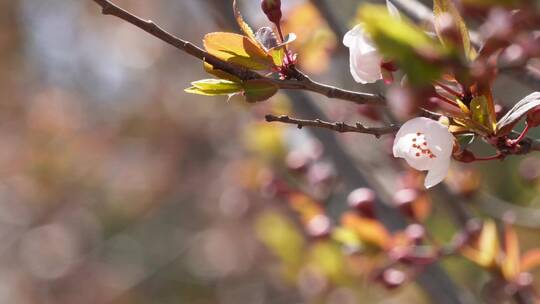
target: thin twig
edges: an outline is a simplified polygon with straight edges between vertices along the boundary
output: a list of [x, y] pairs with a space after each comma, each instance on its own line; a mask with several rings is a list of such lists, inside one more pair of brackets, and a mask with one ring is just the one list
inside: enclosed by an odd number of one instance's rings
[[214, 56], [190, 42], [177, 37], [166, 31], [152, 21], [143, 19], [119, 7], [108, 0], [94, 0], [102, 9], [103, 15], [112, 15], [134, 25], [148, 33], [186, 53], [212, 65], [216, 69], [221, 70], [238, 77], [242, 80], [265, 79], [271, 81], [281, 89], [301, 90], [305, 90], [321, 94], [327, 97], [344, 100], [358, 104], [384, 104], [384, 98], [379, 95], [345, 90], [313, 81], [301, 73], [299, 75], [303, 76], [298, 81], [294, 80], [276, 80], [265, 77], [255, 72], [245, 68], [220, 59]]
[[378, 138], [382, 136], [382, 135], [396, 133], [400, 126], [374, 127], [367, 127], [361, 124], [362, 123], [357, 123], [353, 126], [342, 122], [330, 122], [324, 121], [320, 119], [310, 120], [294, 118], [284, 115], [279, 116], [271, 115], [266, 115], [265, 118], [267, 122], [280, 122], [288, 124], [292, 124], [296, 125], [300, 129], [304, 127], [309, 127], [324, 128], [332, 130], [338, 132], [342, 133], [351, 132], [367, 134], [373, 135]]

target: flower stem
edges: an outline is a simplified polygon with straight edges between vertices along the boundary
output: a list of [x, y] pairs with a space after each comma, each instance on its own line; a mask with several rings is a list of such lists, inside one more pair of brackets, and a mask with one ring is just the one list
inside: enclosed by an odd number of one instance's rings
[[527, 123], [525, 123], [525, 127], [524, 129], [517, 138], [508, 142], [510, 146], [513, 146], [517, 144], [525, 138], [527, 134], [530, 129], [530, 125]]
[[[287, 45], [283, 45], [286, 56], [286, 61], [285, 65], [288, 65], [293, 63], [292, 59], [289, 52], [288, 47]], [[276, 27], [278, 31], [279, 37], [281, 41], [281, 43], [283, 43], [285, 42], [284, 37], [280, 23], [275, 23]]]
[[475, 157], [475, 161], [487, 161], [501, 159], [503, 156], [503, 154], [499, 153], [496, 154], [491, 156], [485, 157]]

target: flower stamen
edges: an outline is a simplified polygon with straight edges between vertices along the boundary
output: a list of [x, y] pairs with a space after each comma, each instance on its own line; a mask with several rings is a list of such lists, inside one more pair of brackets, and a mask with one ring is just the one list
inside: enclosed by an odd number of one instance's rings
[[[416, 137], [412, 138], [412, 143], [411, 147], [418, 152], [414, 153], [416, 157], [420, 157], [424, 155], [425, 155], [431, 159], [436, 158], [436, 155], [428, 148], [429, 146], [424, 134], [420, 132], [416, 132]], [[421, 142], [421, 144], [417, 144], [417, 142]]]

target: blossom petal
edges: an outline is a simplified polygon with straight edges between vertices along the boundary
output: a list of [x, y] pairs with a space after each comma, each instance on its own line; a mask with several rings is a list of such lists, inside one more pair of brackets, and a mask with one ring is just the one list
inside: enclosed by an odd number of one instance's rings
[[428, 171], [425, 181], [425, 187], [429, 188], [439, 183], [444, 179], [448, 172], [454, 141], [454, 137], [449, 131], [447, 127], [436, 121], [426, 118], [420, 117], [409, 120], [405, 123], [396, 134], [393, 147], [393, 153], [395, 157], [404, 158], [409, 166], [417, 170], [424, 171]]
[[450, 160], [451, 159], [447, 159], [446, 161], [436, 163], [434, 167], [429, 170], [425, 178], [424, 185], [427, 189], [428, 189], [438, 184], [444, 180], [447, 175], [449, 170]]
[[382, 58], [377, 52], [373, 51], [368, 53], [360, 54], [351, 50], [351, 58], [350, 65], [351, 73], [356, 82], [364, 84], [376, 82], [378, 80], [382, 79], [380, 64]]
[[361, 26], [360, 25], [356, 25], [355, 27], [346, 33], [343, 40], [343, 44], [347, 47], [353, 47], [357, 38], [362, 36], [363, 34], [363, 30]]
[[382, 79], [382, 75], [380, 65], [382, 60], [382, 56], [378, 52], [373, 42], [366, 35], [361, 25], [357, 25], [344, 36], [343, 42], [350, 50], [350, 72], [356, 82], [364, 84], [376, 82], [378, 80]]

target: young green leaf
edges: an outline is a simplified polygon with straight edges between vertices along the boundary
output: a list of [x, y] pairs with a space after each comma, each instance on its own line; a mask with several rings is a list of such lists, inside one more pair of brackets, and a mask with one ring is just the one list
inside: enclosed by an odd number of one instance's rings
[[267, 70], [274, 66], [273, 58], [263, 50], [254, 42], [248, 37], [233, 33], [219, 32], [215, 32], [206, 35], [204, 38], [204, 45], [206, 50], [211, 54], [225, 61], [245, 67], [249, 69], [258, 70]]
[[279, 89], [277, 85], [273, 84], [271, 81], [263, 79], [258, 79], [254, 80], [250, 80], [243, 83], [244, 93], [246, 100], [251, 103], [253, 102], [264, 101], [268, 99], [277, 93], [278, 89]]
[[492, 133], [494, 133], [496, 129], [496, 123], [492, 114], [491, 113], [488, 98], [484, 96], [480, 96], [473, 98], [470, 105], [470, 109], [472, 120], [477, 123], [484, 127]]
[[221, 79], [230, 80], [228, 81], [237, 82], [241, 82], [242, 80], [236, 76], [219, 69], [215, 69], [212, 65], [206, 62], [203, 63], [204, 70], [208, 73]]
[[195, 94], [209, 96], [228, 95], [240, 92], [244, 89], [241, 83], [239, 83], [221, 79], [205, 79], [193, 82], [192, 83], [192, 87], [185, 89], [185, 92]]

